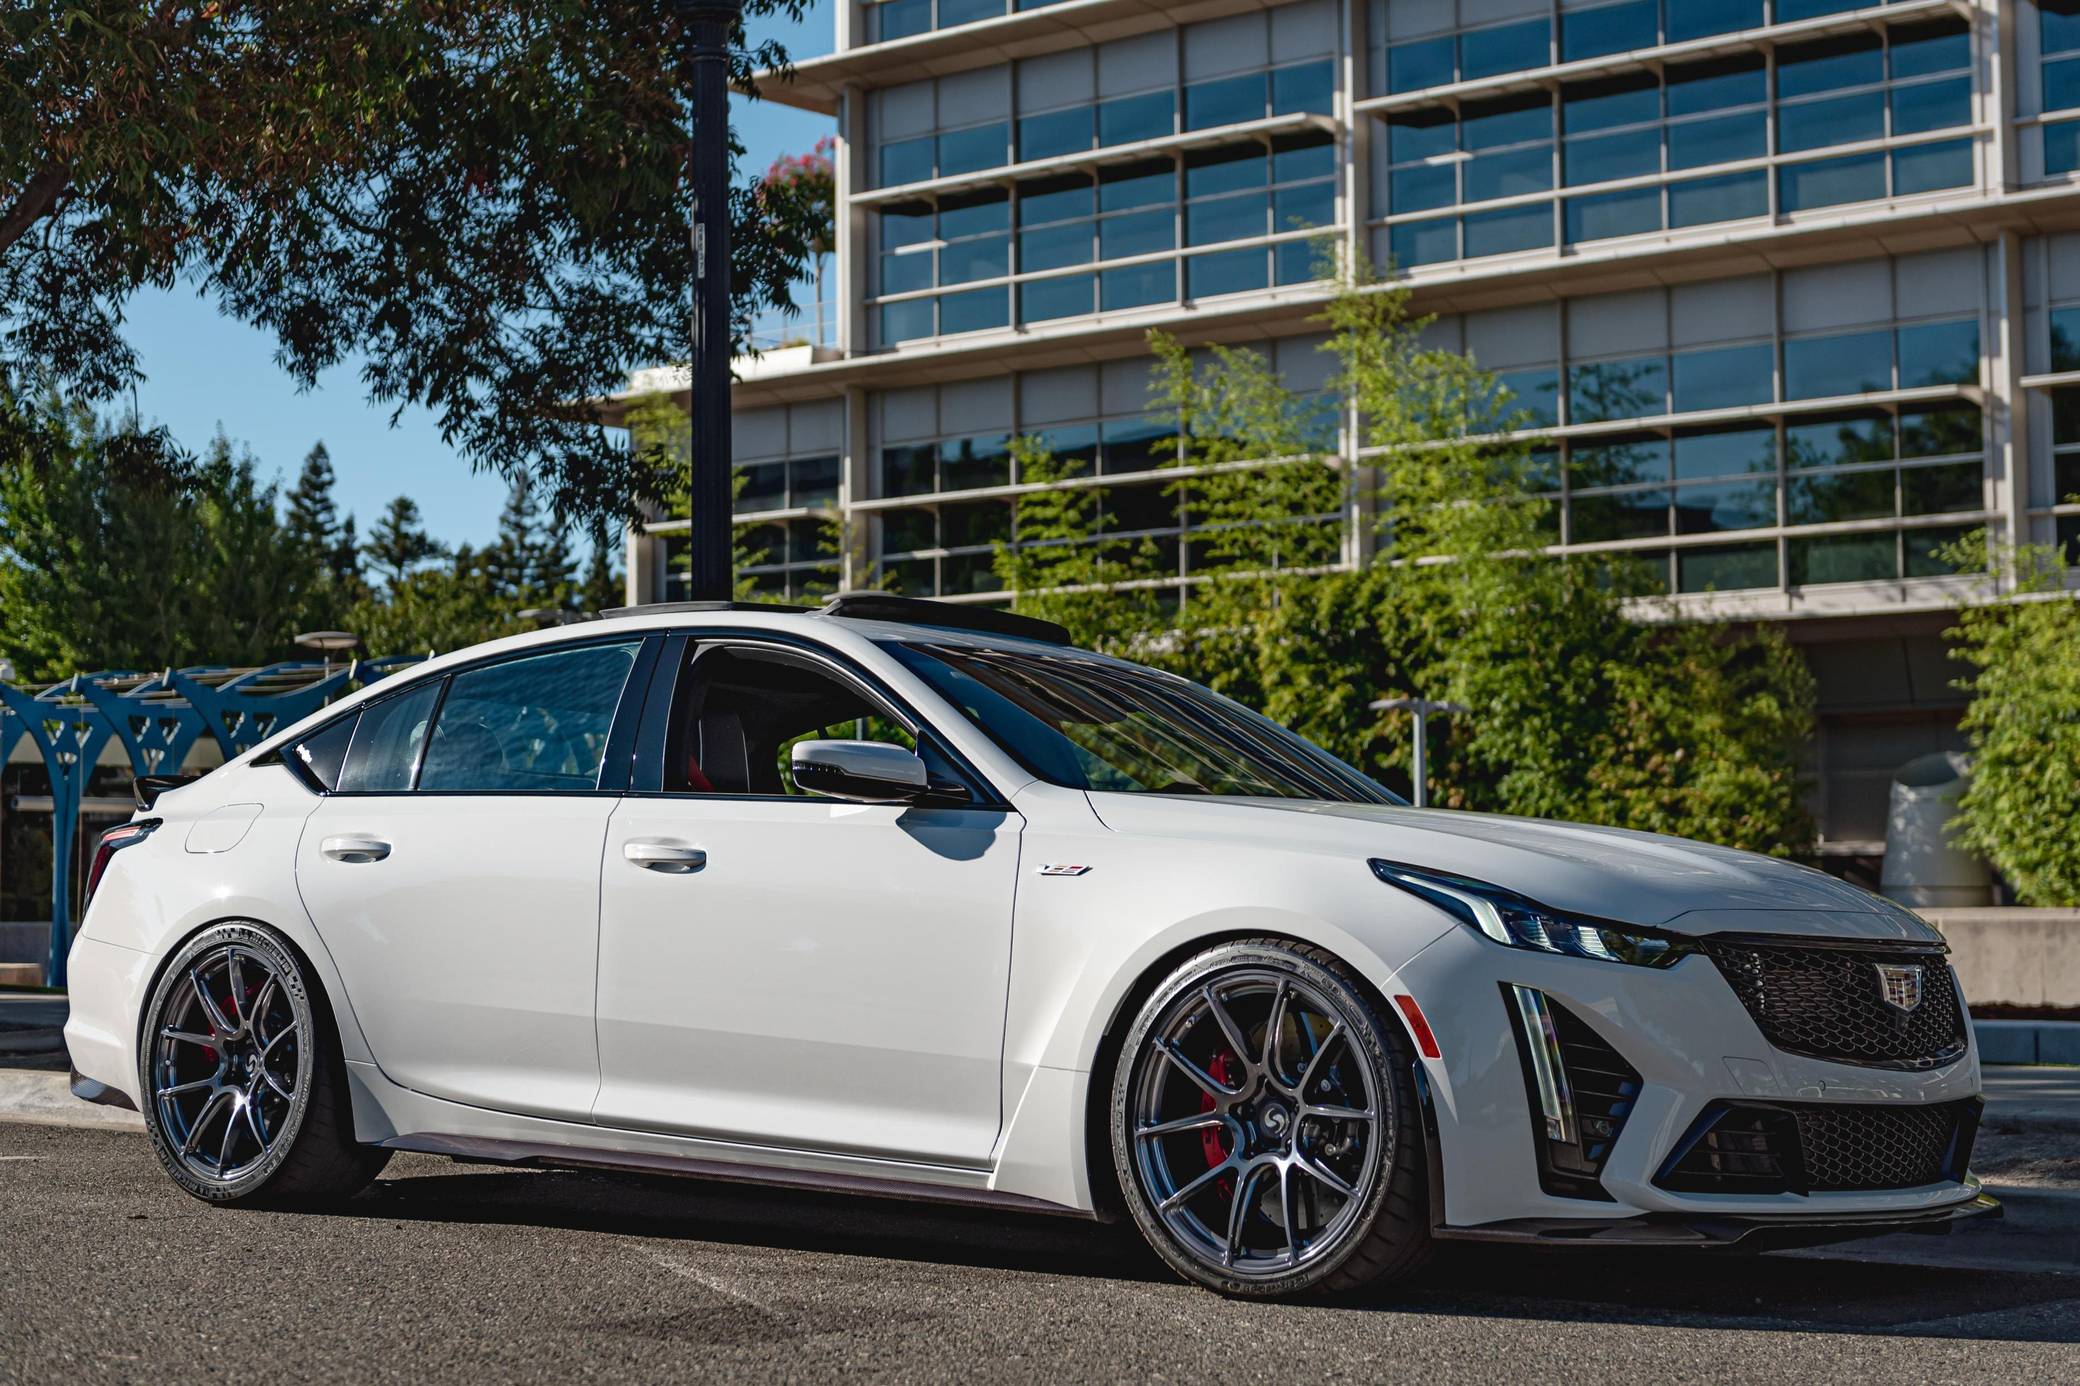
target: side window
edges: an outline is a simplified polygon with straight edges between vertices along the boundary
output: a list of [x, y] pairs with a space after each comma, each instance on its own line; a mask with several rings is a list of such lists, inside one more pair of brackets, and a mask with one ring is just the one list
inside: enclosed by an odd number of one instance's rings
[[[815, 739], [883, 740], [917, 751], [916, 739], [855, 686], [810, 660], [783, 652], [734, 647], [699, 649], [684, 671], [675, 698], [664, 785], [671, 792], [731, 795], [811, 797], [791, 779], [791, 749], [797, 741]], [[935, 778], [957, 778], [952, 767], [928, 743], [922, 753]]]
[[345, 761], [338, 777], [337, 790], [348, 793], [406, 793], [411, 789], [412, 777], [443, 680], [435, 679], [396, 696], [365, 706], [355, 724]]
[[335, 721], [306, 737], [291, 748], [289, 754], [308, 779], [326, 791], [336, 790], [349, 747], [359, 719], [358, 712]]
[[640, 644], [631, 643], [585, 646], [518, 658], [456, 674], [440, 709], [418, 784], [419, 790], [493, 792], [587, 792], [596, 788], [612, 724]]

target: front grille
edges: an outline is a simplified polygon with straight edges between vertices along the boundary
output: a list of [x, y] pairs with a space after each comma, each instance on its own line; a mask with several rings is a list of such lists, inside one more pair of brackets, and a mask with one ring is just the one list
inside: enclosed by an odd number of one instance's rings
[[1965, 1175], [1983, 1104], [1978, 1097], [1924, 1106], [1719, 1102], [1707, 1107], [1664, 1164], [1654, 1183], [1672, 1193], [1759, 1194], [1895, 1190], [1961, 1180]]
[[[1966, 1049], [1964, 1013], [1947, 960], [1939, 951], [1857, 946], [1819, 946], [1708, 937], [1699, 941], [1774, 1047], [1792, 1053], [1863, 1066], [1926, 1069], [1956, 1060]], [[1921, 1000], [1913, 1009], [1903, 1011], [1885, 1000], [1878, 967], [1882, 965], [1920, 968]]]

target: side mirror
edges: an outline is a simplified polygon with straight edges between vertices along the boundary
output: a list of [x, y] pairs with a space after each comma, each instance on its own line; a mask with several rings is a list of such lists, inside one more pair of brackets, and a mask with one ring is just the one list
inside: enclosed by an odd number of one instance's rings
[[924, 761], [911, 751], [891, 743], [848, 740], [820, 740], [795, 743], [790, 757], [795, 784], [804, 790], [851, 802], [874, 804], [909, 803], [925, 797], [932, 791]]

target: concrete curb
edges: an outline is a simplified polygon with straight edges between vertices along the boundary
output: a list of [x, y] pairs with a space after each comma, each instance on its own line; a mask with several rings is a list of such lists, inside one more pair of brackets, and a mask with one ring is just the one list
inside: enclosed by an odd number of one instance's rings
[[1974, 1020], [1973, 1025], [1982, 1065], [2080, 1065], [2080, 1022], [2031, 1020]]
[[71, 1095], [69, 1072], [0, 1070], [0, 1119], [45, 1124], [143, 1131], [143, 1120], [138, 1113], [125, 1109], [88, 1103]]

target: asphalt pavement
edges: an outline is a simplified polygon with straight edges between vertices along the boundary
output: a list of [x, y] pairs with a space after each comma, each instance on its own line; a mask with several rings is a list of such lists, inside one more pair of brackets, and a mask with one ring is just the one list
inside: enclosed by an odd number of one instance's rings
[[1862, 1252], [1758, 1256], [1457, 1248], [1410, 1284], [1349, 1305], [1270, 1306], [1230, 1302], [1177, 1282], [1120, 1226], [685, 1181], [463, 1166], [424, 1156], [399, 1157], [375, 1188], [333, 1213], [217, 1211], [178, 1193], [132, 1133], [0, 1122], [0, 1381], [490, 1379], [517, 1382], [865, 1376], [934, 1380], [1171, 1380], [1618, 1381], [2051, 1381], [2080, 1379], [2080, 1274], [2071, 1266], [2072, 1236], [2027, 1255], [2004, 1249], [1997, 1230], [1869, 1243]]
[[[1229, 1302], [1176, 1281], [1123, 1226], [682, 1180], [490, 1168], [401, 1155], [372, 1190], [332, 1212], [275, 1213], [214, 1210], [181, 1194], [161, 1173], [132, 1116], [72, 1103], [47, 1055], [0, 1050], [0, 1080], [48, 1104], [46, 1112], [1, 1093], [0, 1171], [0, 1382], [443, 1379], [542, 1381], [872, 1377], [927, 1380], [1373, 1380], [1441, 1382], [1551, 1379], [1672, 1382], [2080, 1380], [2080, 1156], [2080, 1070], [1990, 1069], [1991, 1108], [1979, 1161], [2010, 1213], [1939, 1236], [1901, 1235], [1813, 1251], [1764, 1255], [1449, 1247], [1413, 1282], [1347, 1304], [1279, 1306]], [[0, 997], [0, 1037], [27, 1047], [60, 1008]], [[81, 1109], [133, 1124], [96, 1128], [75, 1124]]]

